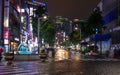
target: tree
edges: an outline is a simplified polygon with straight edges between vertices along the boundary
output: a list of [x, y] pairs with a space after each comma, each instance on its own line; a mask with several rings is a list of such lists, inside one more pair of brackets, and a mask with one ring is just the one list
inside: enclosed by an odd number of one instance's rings
[[[33, 35], [36, 36], [38, 35], [38, 31], [37, 33], [38, 29], [38, 17], [42, 17], [42, 15], [46, 13], [46, 8], [47, 7], [43, 6], [39, 5], [41, 6], [35, 6], [36, 10], [34, 12], [36, 16], [37, 17], [32, 17], [32, 21], [33, 29]], [[41, 20], [41, 26], [42, 24], [43, 20], [42, 22]]]
[[82, 40], [82, 38], [84, 38], [88, 37], [87, 30], [86, 31], [87, 25], [87, 20], [83, 19], [84, 20], [80, 20], [79, 25], [78, 23], [80, 30], [81, 28], [81, 35], [80, 35]]
[[78, 44], [80, 40], [80, 32], [81, 31], [78, 30], [74, 31], [69, 35], [70, 39], [70, 41], [74, 44]]
[[36, 17], [32, 17], [32, 22], [33, 32], [33, 36], [37, 36], [38, 34], [38, 18]]
[[[98, 29], [98, 33], [101, 33], [102, 31], [102, 26], [104, 22], [102, 17], [102, 13], [99, 8], [98, 6], [91, 14], [88, 19], [88, 24], [86, 29], [88, 34], [89, 35], [96, 34], [96, 29]], [[100, 43], [101, 52], [102, 54], [102, 48]], [[97, 42], [98, 41], [95, 41], [95, 47]], [[95, 49], [96, 51], [96, 46]]]
[[50, 43], [48, 44], [53, 45], [55, 36], [55, 32], [54, 25], [51, 19], [49, 18], [44, 22], [45, 23], [41, 25], [41, 33], [40, 31], [41, 35], [42, 39], [43, 38], [45, 43]]
[[47, 10], [45, 6], [37, 6], [37, 7], [36, 11], [34, 11], [37, 16], [38, 17], [42, 17], [42, 15], [46, 13]]
[[[74, 44], [78, 44], [81, 39], [87, 37], [89, 35], [86, 35], [86, 26], [87, 28], [86, 24], [87, 26], [87, 21], [86, 20], [82, 20], [74, 22], [75, 24], [75, 26], [76, 24], [78, 29], [73, 31], [69, 36], [70, 37], [70, 41]], [[81, 33], [80, 34], [80, 32], [81, 32]], [[80, 37], [81, 37], [81, 38], [80, 39]]]
[[[54, 41], [55, 33], [54, 25], [50, 17], [49, 17], [45, 20], [41, 19], [40, 22], [40, 35], [41, 41], [43, 38], [45, 43], [50, 43], [48, 44], [53, 45]], [[41, 6], [38, 6], [36, 12], [35, 10], [36, 17], [32, 17], [33, 33], [33, 35], [36, 36], [38, 35], [38, 17], [42, 17], [44, 13], [45, 16], [46, 12], [46, 8]]]
[[88, 35], [91, 35], [95, 33], [96, 31], [95, 32], [96, 28], [100, 31], [99, 32], [100, 34], [102, 27], [103, 22], [104, 23], [102, 16], [102, 12], [100, 10], [98, 6], [91, 14], [88, 19], [87, 21], [88, 25], [87, 25], [86, 29], [88, 32], [87, 31]]

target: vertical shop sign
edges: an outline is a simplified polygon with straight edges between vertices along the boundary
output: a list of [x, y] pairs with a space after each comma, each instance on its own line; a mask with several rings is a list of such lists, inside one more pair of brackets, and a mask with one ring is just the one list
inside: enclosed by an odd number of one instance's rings
[[4, 41], [5, 51], [8, 52], [9, 52], [9, 0], [5, 0], [4, 5]]

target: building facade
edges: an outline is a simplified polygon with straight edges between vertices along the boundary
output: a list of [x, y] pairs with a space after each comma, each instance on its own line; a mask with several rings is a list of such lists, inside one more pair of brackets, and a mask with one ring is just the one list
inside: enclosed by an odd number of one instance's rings
[[21, 4], [20, 0], [16, 1], [18, 0], [10, 0], [9, 11], [9, 44], [10, 50], [8, 51], [12, 51], [16, 52], [19, 44], [20, 44], [20, 31], [21, 23], [20, 18], [21, 20], [20, 8]]
[[[5, 51], [3, 52], [10, 52], [12, 51], [17, 52], [19, 44], [20, 44], [21, 40], [21, 35], [22, 31], [21, 31], [24, 25], [25, 27], [23, 28], [27, 28], [24, 30], [27, 31], [27, 29], [29, 26], [29, 22], [28, 18], [29, 20], [29, 15], [27, 14], [25, 14], [25, 23], [21, 23], [23, 22], [21, 21], [23, 9], [26, 9], [26, 7], [22, 7], [22, 6], [26, 5], [25, 2], [27, 0], [0, 0], [0, 40], [3, 42], [0, 42], [0, 46], [2, 43], [5, 48]], [[24, 5], [22, 5], [23, 3]]]
[[4, 0], [0, 0], [0, 46], [4, 45], [3, 36], [3, 23], [4, 19], [3, 21], [4, 14], [3, 10], [4, 12], [3, 7], [4, 9]]
[[69, 39], [68, 35], [72, 32], [72, 21], [71, 21], [66, 18], [60, 17], [62, 16], [57, 16], [55, 22], [56, 35], [55, 36], [55, 45], [58, 46], [58, 45], [63, 43], [64, 42]]
[[102, 49], [107, 50], [113, 50], [115, 48], [119, 49], [120, 47], [120, 34], [119, 36], [120, 30], [120, 26], [119, 19], [120, 11], [119, 13], [120, 7], [120, 1], [118, 0], [101, 0], [99, 4], [98, 3], [98, 7], [100, 7], [100, 9], [102, 12], [103, 19], [104, 21], [102, 32], [102, 34], [110, 34], [111, 38], [105, 41], [102, 41]]

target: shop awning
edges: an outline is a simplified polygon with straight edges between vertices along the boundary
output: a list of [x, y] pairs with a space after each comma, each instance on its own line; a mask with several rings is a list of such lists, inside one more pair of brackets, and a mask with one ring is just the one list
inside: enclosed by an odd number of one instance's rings
[[96, 41], [106, 41], [110, 39], [111, 37], [111, 35], [109, 34], [96, 34], [93, 39]]

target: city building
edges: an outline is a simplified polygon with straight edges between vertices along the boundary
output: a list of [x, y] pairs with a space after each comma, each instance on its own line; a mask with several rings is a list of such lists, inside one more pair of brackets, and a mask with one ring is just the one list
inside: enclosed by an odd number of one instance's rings
[[67, 40], [68, 40], [69, 37], [68, 36], [72, 31], [72, 21], [71, 21], [66, 18], [64, 18], [60, 16], [56, 16], [55, 25], [56, 32], [55, 41], [55, 45], [57, 46], [61, 44]]
[[119, 48], [120, 46], [120, 35], [119, 37], [120, 29], [120, 24], [118, 19], [119, 15], [119, 7], [120, 9], [119, 4], [119, 0], [101, 0], [101, 1], [98, 6], [99, 6], [103, 14], [103, 18], [104, 22], [103, 29], [102, 33], [105, 34], [110, 34], [111, 36], [111, 38], [109, 40], [105, 41], [102, 42], [102, 49], [108, 50], [116, 48]]
[[[46, 7], [45, 3], [41, 2], [38, 0], [24, 0], [26, 1], [21, 0], [22, 4], [21, 5], [21, 43], [19, 45], [18, 49], [20, 54], [38, 54], [38, 41], [36, 40], [38, 40], [37, 36], [34, 36], [33, 33], [33, 27], [32, 23], [33, 21], [33, 17], [39, 18], [39, 16], [36, 16], [35, 11], [36, 9], [37, 11], [37, 7], [41, 6], [39, 7]], [[26, 50], [23, 50], [22, 51], [20, 50], [24, 48], [21, 47], [24, 47], [25, 45]]]
[[[0, 3], [1, 3], [0, 6], [0, 12], [1, 10], [0, 15], [0, 41], [1, 39], [0, 44], [1, 45], [5, 47], [5, 51], [3, 52], [12, 52], [10, 51], [17, 53], [19, 49], [17, 48], [22, 44], [26, 44], [24, 45], [28, 44], [29, 37], [30, 38], [32, 39], [33, 38], [32, 27], [30, 18], [31, 19], [30, 17], [32, 13], [33, 15], [33, 9], [29, 7], [29, 5], [25, 2], [30, 1], [30, 0], [1, 0]], [[32, 2], [32, 0], [31, 0], [31, 4]]]
[[3, 21], [4, 14], [3, 10], [4, 12], [3, 8], [4, 8], [3, 2], [4, 4], [4, 0], [0, 0], [0, 46], [3, 46], [4, 45], [3, 36], [3, 23], [4, 19]]
[[18, 9], [20, 6], [20, 1], [10, 0], [3, 0], [3, 4], [2, 2], [3, 6], [3, 9], [2, 7], [3, 11], [2, 12], [4, 13], [2, 18], [0, 18], [4, 20], [2, 21], [3, 25], [2, 26], [3, 30], [2, 31], [3, 37], [2, 41], [5, 41], [3, 43], [5, 48], [5, 52], [9, 52], [12, 51], [17, 50], [17, 47], [20, 41], [20, 36], [19, 38], [20, 30], [20, 16], [19, 9]]
[[17, 49], [17, 48], [20, 43], [20, 28], [21, 24], [20, 19], [21, 15], [20, 17], [20, 9], [19, 11], [20, 5], [20, 0], [19, 1], [15, 0], [10, 0], [9, 3], [9, 27], [8, 32], [9, 32], [8, 36], [9, 44], [9, 50], [7, 51], [15, 51], [16, 53]]

